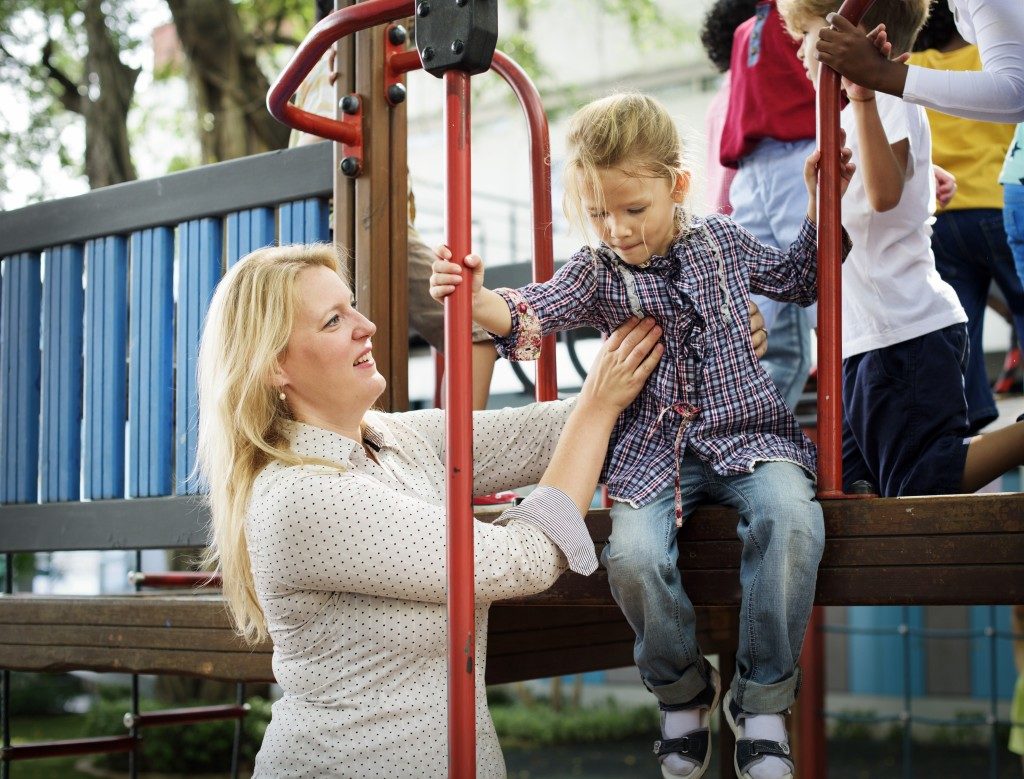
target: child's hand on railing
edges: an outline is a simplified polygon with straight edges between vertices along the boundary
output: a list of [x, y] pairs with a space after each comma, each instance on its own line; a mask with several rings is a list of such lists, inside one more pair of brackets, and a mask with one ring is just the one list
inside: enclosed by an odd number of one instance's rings
[[[453, 293], [457, 285], [461, 284], [463, 279], [462, 266], [451, 261], [452, 255], [448, 247], [443, 244], [435, 248], [436, 258], [432, 264], [429, 293], [437, 301], [443, 303], [445, 297]], [[465, 257], [465, 266], [473, 272], [472, 285], [473, 303], [476, 304], [483, 289], [484, 269], [484, 262], [477, 254], [470, 254]]]
[[[819, 166], [820, 150], [816, 149], [807, 158], [804, 171], [805, 181], [809, 194], [808, 217], [811, 221], [816, 221], [817, 208], [816, 193], [816, 185]], [[840, 134], [841, 149], [840, 154], [840, 196], [844, 195], [848, 188], [851, 179], [855, 171], [856, 167], [852, 161], [852, 150], [845, 145], [846, 141], [845, 131], [841, 129]]]

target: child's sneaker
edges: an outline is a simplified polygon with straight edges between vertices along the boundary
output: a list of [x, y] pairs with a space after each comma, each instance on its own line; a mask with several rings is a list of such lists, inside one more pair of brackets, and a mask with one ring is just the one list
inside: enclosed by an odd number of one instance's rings
[[661, 725], [662, 739], [654, 742], [653, 752], [661, 764], [662, 776], [666, 779], [699, 779], [704, 776], [709, 766], [712, 754], [710, 732], [710, 721], [719, 704], [721, 688], [720, 675], [714, 667], [708, 665], [709, 683], [704, 692], [694, 699], [695, 705], [685, 711], [690, 713], [697, 708], [698, 727], [674, 737], [669, 737], [672, 729], [671, 716], [677, 712], [661, 710]]
[[[733, 699], [730, 691], [726, 693], [724, 702], [726, 719], [735, 737], [736, 743], [734, 758], [735, 775], [741, 779], [793, 779], [795, 771], [788, 740], [772, 740], [761, 738], [751, 738], [746, 735], [745, 720], [757, 716], [742, 711]], [[785, 735], [785, 726], [783, 722], [782, 731]], [[773, 717], [782, 715], [767, 715]]]

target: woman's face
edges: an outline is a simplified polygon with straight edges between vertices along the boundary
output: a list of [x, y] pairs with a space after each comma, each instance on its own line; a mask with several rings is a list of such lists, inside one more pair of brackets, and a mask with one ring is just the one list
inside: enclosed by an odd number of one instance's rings
[[296, 281], [297, 305], [294, 327], [280, 362], [279, 382], [295, 417], [300, 420], [329, 427], [355, 428], [386, 387], [386, 380], [377, 370], [373, 359], [371, 338], [377, 327], [352, 307], [352, 292], [335, 271], [323, 266], [302, 270]]

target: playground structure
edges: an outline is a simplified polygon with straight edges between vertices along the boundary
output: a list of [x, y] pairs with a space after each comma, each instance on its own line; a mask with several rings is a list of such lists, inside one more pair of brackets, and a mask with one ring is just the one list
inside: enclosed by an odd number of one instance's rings
[[[334, 198], [333, 240], [355, 249], [354, 288], [359, 309], [379, 325], [374, 355], [389, 384], [384, 407], [406, 407], [407, 367], [405, 316], [405, 125], [402, 74], [420, 66], [427, 38], [417, 35], [420, 54], [405, 50], [404, 37], [391, 22], [414, 13], [413, 0], [372, 0], [333, 14], [313, 30], [267, 98], [276, 114], [338, 142], [261, 156], [37, 206], [0, 216], [0, 256], [4, 257], [0, 436], [7, 454], [0, 485], [0, 552], [198, 547], [205, 544], [203, 509], [186, 480], [194, 454], [195, 403], [192, 367], [202, 314], [223, 265], [266, 243], [329, 239], [327, 196]], [[1017, 495], [847, 501], [840, 496], [838, 462], [822, 455], [827, 541], [816, 597], [819, 604], [1024, 603], [1024, 497]], [[49, 598], [15, 595], [0, 598], [0, 667], [13, 670], [115, 670], [136, 673], [182, 673], [243, 682], [271, 680], [269, 645], [250, 652], [233, 637], [217, 596], [148, 594], [111, 598]], [[568, 573], [549, 593], [492, 607], [488, 682], [512, 681], [630, 664], [633, 638], [599, 573], [586, 579]], [[706, 507], [688, 522], [681, 535], [683, 579], [703, 618], [701, 639], [707, 653], [720, 653], [726, 678], [735, 641], [739, 546], [730, 512]], [[819, 351], [819, 438], [824, 452], [838, 452], [838, 156], [822, 176], [822, 309], [830, 308]], [[526, 111], [530, 128], [535, 220], [534, 261], [538, 279], [551, 274], [551, 212], [546, 123], [536, 92], [514, 64], [498, 52], [490, 64], [513, 86]], [[468, 74], [450, 72], [445, 123], [460, 146], [449, 162], [449, 242], [457, 258], [469, 252]], [[824, 776], [820, 631], [810, 630], [796, 742], [802, 773]], [[452, 440], [469, 436], [469, 295], [450, 305], [448, 407]], [[311, 119], [286, 102], [313, 64], [339, 38], [339, 97], [351, 95], [340, 121]], [[456, 676], [450, 714], [452, 776], [472, 776], [472, 680]], [[90, 744], [11, 747], [5, 707], [2, 764], [43, 754], [136, 749], [146, 715], [133, 711], [129, 734]], [[467, 478], [450, 488], [449, 505], [459, 510], [451, 531], [465, 535], [472, 521]], [[164, 713], [162, 721], [188, 722], [202, 716], [244, 717], [238, 703], [212, 711]], [[536, 387], [539, 399], [554, 398], [553, 348], [547, 348]], [[596, 545], [604, 543], [609, 527], [605, 511], [589, 517]], [[822, 109], [822, 148], [838, 150], [838, 138]], [[472, 565], [472, 547], [457, 543], [453, 573]], [[451, 632], [459, 650], [473, 625], [455, 619]], [[454, 466], [468, 474], [467, 447], [453, 447]], [[471, 614], [472, 592], [461, 593], [452, 613]], [[180, 275], [176, 312], [170, 285], [176, 256]], [[838, 77], [830, 99], [838, 112]], [[128, 446], [117, 434], [128, 422]], [[41, 255], [45, 255], [46, 279], [40, 283]], [[74, 284], [88, 268], [87, 286]], [[85, 327], [65, 326], [77, 315]], [[84, 424], [86, 445], [74, 433]]]

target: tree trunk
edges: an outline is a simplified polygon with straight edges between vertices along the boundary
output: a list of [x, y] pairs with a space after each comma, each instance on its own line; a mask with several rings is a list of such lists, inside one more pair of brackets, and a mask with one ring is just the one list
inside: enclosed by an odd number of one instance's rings
[[127, 127], [127, 117], [132, 101], [139, 70], [128, 67], [121, 62], [119, 49], [107, 28], [106, 17], [101, 7], [101, 0], [87, 0], [84, 4], [85, 27], [88, 49], [86, 58], [84, 92], [81, 96], [81, 111], [85, 120], [86, 146], [86, 173], [91, 189], [136, 179], [137, 174], [131, 159]]
[[244, 31], [236, 9], [230, 0], [167, 0], [182, 45], [189, 62], [189, 80], [195, 102], [203, 164], [287, 147], [289, 128], [279, 123], [270, 115], [265, 106], [269, 82], [257, 65], [253, 40]]

